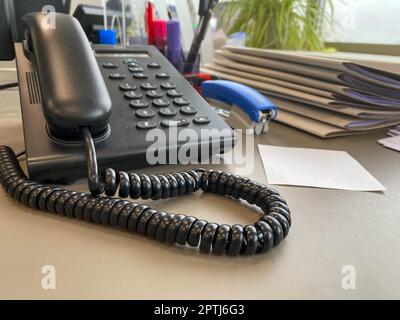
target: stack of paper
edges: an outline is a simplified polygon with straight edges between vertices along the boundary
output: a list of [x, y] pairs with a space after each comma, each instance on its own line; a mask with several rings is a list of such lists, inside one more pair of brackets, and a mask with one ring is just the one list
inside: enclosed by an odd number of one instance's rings
[[390, 130], [389, 131], [388, 133], [389, 137], [380, 140], [377, 142], [388, 148], [398, 151], [400, 151], [400, 125], [396, 127]]
[[226, 47], [221, 51], [217, 51], [213, 63], [205, 66], [202, 71], [213, 74], [224, 79], [240, 82], [255, 88], [270, 98], [279, 107], [278, 121], [324, 138], [344, 135], [357, 134], [395, 125], [400, 123], [400, 58], [396, 57], [380, 58], [382, 57], [350, 55], [346, 61], [343, 54], [333, 54], [298, 52], [292, 52], [236, 47]]

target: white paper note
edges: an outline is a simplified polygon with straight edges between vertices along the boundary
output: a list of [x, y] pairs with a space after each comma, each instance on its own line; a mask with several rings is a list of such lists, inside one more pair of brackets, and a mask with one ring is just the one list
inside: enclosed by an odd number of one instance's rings
[[258, 145], [259, 150], [269, 184], [282, 185], [291, 185], [334, 189], [364, 191], [383, 191], [387, 189], [380, 183], [364, 168], [353, 158], [346, 152], [340, 151], [313, 149], [280, 147], [264, 145]]

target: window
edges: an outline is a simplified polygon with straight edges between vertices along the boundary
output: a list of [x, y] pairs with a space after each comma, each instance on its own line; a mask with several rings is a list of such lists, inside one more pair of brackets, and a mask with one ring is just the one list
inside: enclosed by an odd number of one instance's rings
[[385, 45], [400, 45], [400, 0], [333, 0], [334, 8], [334, 24], [326, 33], [325, 39], [327, 42], [342, 43], [351, 43]]

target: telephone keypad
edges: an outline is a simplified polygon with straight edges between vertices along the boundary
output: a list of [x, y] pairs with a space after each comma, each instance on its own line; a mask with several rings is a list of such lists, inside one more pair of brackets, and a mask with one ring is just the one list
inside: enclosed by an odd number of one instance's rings
[[191, 124], [203, 125], [211, 122], [206, 116], [196, 116], [199, 112], [195, 107], [191, 106], [191, 102], [173, 81], [169, 80], [171, 75], [163, 70], [161, 64], [155, 61], [149, 62], [139, 61], [132, 58], [127, 58], [122, 60], [123, 65], [120, 68], [118, 63], [114, 61], [110, 62], [106, 62], [102, 64], [105, 69], [119, 69], [108, 76], [112, 79], [125, 79], [126, 75], [123, 73], [128, 71], [132, 73], [133, 83], [119, 83], [119, 89], [123, 92], [125, 98], [129, 100], [129, 106], [135, 110], [134, 115], [137, 121], [135, 127], [145, 130], [151, 129], [159, 126], [168, 127], [182, 127]]

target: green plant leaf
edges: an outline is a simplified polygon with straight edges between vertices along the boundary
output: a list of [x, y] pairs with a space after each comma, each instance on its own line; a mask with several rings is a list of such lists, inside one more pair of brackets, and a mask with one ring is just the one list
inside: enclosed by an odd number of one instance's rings
[[[230, 34], [241, 31], [246, 33], [246, 45], [253, 47], [264, 48], [299, 50], [324, 50], [324, 45], [322, 37], [324, 27], [328, 24], [333, 24], [333, 0], [238, 0], [227, 3], [223, 6], [220, 22], [226, 33]], [[327, 17], [328, 7], [331, 15]]]

